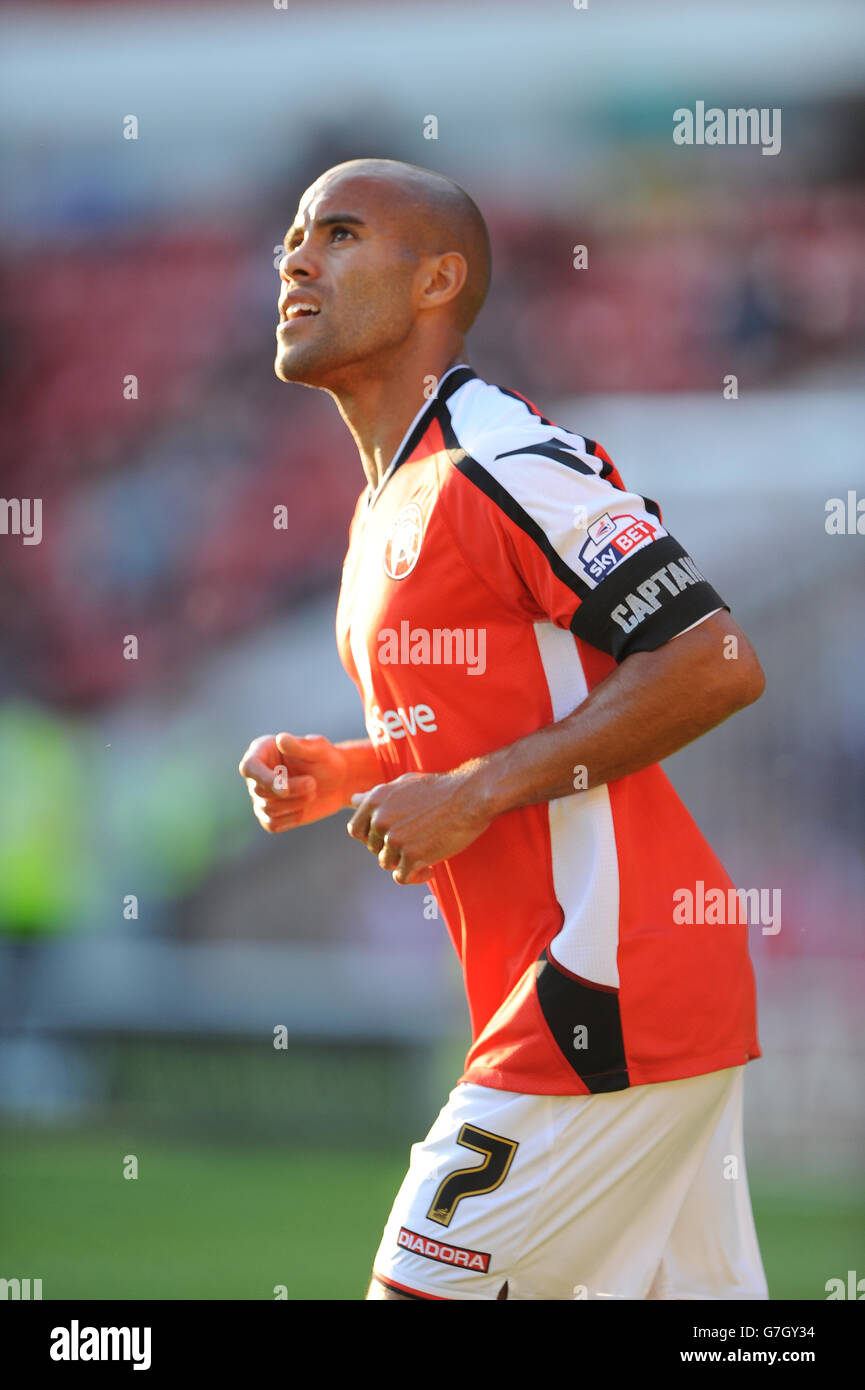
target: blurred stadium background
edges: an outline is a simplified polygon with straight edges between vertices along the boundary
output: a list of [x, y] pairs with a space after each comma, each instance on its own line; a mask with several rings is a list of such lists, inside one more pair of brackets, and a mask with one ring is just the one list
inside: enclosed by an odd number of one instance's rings
[[[605, 4], [474, 4], [36, 4], [4, 9], [2, 69], [2, 493], [43, 500], [42, 544], [3, 535], [0, 634], [0, 1120], [0, 1277], [43, 1278], [44, 1298], [273, 1298], [358, 1299], [411, 1143], [423, 1135], [460, 1071], [468, 1025], [455, 958], [420, 889], [397, 889], [334, 820], [273, 839], [256, 828], [236, 763], [251, 737], [285, 728], [343, 738], [363, 734], [358, 698], [337, 662], [331, 629], [348, 518], [363, 481], [352, 443], [329, 400], [274, 379], [275, 255], [302, 189], [331, 163], [370, 153], [435, 167], [466, 185], [488, 217], [494, 246], [494, 289], [469, 343], [477, 371], [533, 397], [552, 418], [604, 442], [629, 484], [655, 498], [755, 642], [770, 681], [764, 700], [668, 763], [669, 773], [739, 885], [782, 890], [782, 931], [752, 934], [764, 1059], [748, 1067], [746, 1134], [756, 1215], [773, 1298], [823, 1299], [826, 1279], [865, 1268], [862, 1183], [863, 803], [863, 536], [826, 534], [826, 501], [865, 487], [865, 62], [865, 12], [858, 3]], [[783, 149], [675, 147], [672, 111], [700, 99], [717, 106], [782, 107]], [[139, 1180], [123, 1181], [124, 1156], [138, 1156]], [[588, 246], [588, 269], [572, 268], [574, 245]], [[276, 505], [289, 507], [289, 529], [273, 530]], [[123, 659], [125, 636], [138, 636], [138, 660]], [[726, 375], [738, 376], [739, 399], [723, 398]]]

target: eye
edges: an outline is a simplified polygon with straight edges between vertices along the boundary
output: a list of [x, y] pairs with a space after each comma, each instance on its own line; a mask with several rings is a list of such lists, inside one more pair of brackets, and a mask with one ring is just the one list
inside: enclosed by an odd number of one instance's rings
[[332, 228], [331, 237], [332, 241], [337, 235], [344, 234], [354, 239], [356, 239], [354, 232], [346, 226], [340, 225], [336, 225]]

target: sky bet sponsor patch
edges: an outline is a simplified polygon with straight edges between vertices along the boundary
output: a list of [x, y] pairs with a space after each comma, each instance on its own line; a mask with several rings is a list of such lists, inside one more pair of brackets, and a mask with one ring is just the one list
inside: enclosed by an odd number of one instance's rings
[[587, 528], [589, 538], [579, 552], [579, 562], [586, 576], [596, 583], [600, 582], [611, 570], [645, 544], [667, 534], [660, 525], [636, 518], [631, 514], [605, 514]]
[[458, 1247], [428, 1238], [403, 1227], [399, 1230], [398, 1245], [411, 1252], [440, 1262], [471, 1270], [487, 1272], [489, 1267], [490, 1254]]
[[727, 606], [674, 537], [666, 535], [629, 556], [580, 604], [570, 624], [571, 629], [577, 636], [610, 653], [620, 662], [633, 652], [653, 650], [714, 611]]

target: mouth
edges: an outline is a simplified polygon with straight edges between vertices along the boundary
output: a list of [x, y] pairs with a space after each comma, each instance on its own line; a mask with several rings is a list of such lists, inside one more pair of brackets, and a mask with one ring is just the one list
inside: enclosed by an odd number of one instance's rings
[[285, 303], [280, 309], [280, 322], [276, 330], [278, 337], [287, 329], [294, 326], [301, 321], [317, 317], [320, 312], [320, 307], [311, 301], [299, 299]]

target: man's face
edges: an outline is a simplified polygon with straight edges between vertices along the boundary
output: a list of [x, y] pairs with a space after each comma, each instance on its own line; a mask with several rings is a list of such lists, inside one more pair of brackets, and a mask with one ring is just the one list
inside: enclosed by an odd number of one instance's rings
[[280, 265], [279, 319], [274, 370], [280, 379], [326, 388], [348, 378], [345, 370], [365, 361], [383, 363], [388, 353], [401, 347], [414, 323], [413, 287], [419, 258], [406, 244], [405, 227], [393, 205], [397, 202], [394, 190], [381, 178], [325, 174], [302, 195], [293, 224], [285, 237], [286, 255]]

